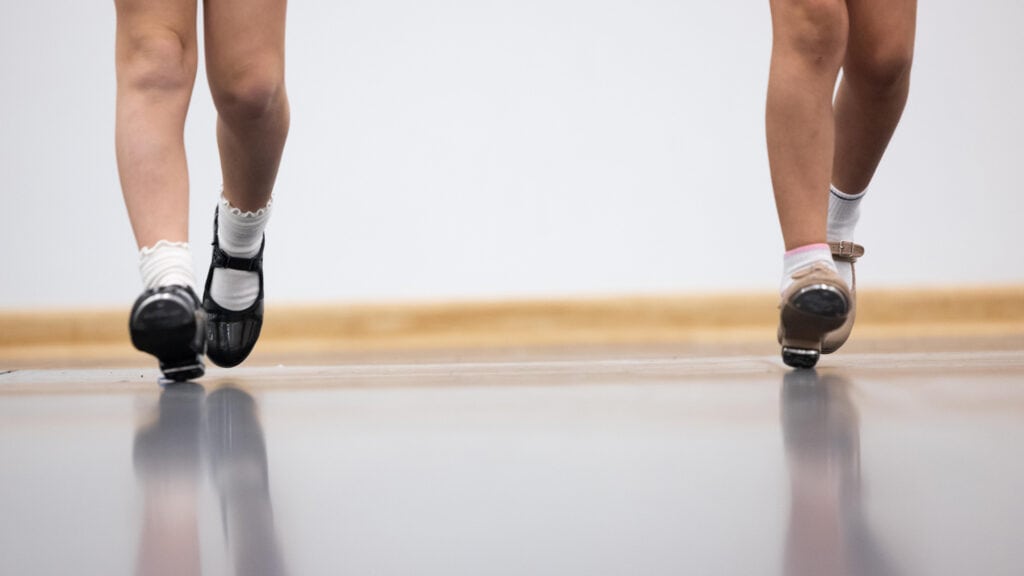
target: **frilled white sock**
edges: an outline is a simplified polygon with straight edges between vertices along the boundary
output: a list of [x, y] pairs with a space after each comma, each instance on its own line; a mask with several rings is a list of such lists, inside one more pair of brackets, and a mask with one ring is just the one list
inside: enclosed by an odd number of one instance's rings
[[[853, 242], [855, 228], [860, 216], [860, 202], [866, 194], [866, 190], [856, 194], [848, 194], [838, 190], [835, 186], [831, 186], [829, 197], [827, 236], [828, 241], [833, 242], [844, 241]], [[835, 263], [837, 270], [848, 286], [853, 287], [853, 272], [851, 263], [839, 261]]]
[[836, 271], [836, 266], [832, 259], [831, 252], [827, 244], [821, 243], [802, 246], [786, 252], [783, 261], [783, 272], [780, 292], [784, 292], [794, 282], [792, 275], [796, 272], [819, 261]]
[[[218, 219], [218, 234], [220, 248], [230, 256], [242, 258], [253, 258], [259, 253], [264, 231], [272, 209], [272, 199], [265, 207], [253, 212], [243, 212], [233, 206], [222, 196], [220, 200]], [[257, 272], [253, 272], [229, 269], [214, 269], [210, 290], [210, 297], [219, 305], [229, 310], [237, 311], [246, 309], [255, 302], [259, 294], [259, 277]]]
[[139, 269], [145, 290], [173, 285], [183, 285], [195, 290], [195, 279], [192, 264], [192, 258], [188, 243], [160, 240], [154, 246], [142, 248], [139, 253]]

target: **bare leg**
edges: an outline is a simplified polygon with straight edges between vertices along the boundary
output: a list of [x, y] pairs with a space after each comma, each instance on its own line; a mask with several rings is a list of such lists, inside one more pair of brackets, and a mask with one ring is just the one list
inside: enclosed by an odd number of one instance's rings
[[284, 81], [284, 57], [286, 0], [207, 0], [204, 6], [208, 77], [218, 114], [217, 132], [224, 182], [224, 194], [231, 204], [244, 211], [253, 211], [265, 206], [271, 197], [289, 126], [289, 108]]
[[866, 189], [898, 124], [908, 97], [916, 21], [916, 0], [848, 0], [850, 16], [850, 37], [840, 85], [835, 104], [835, 157], [832, 175], [832, 182], [843, 192], [857, 193]]
[[832, 171], [834, 140], [832, 100], [836, 79], [845, 54], [849, 20], [845, 0], [771, 0], [773, 43], [766, 112], [766, 130], [770, 167], [778, 214], [787, 250], [826, 241], [827, 190]]
[[196, 0], [115, 0], [117, 16], [116, 51], [117, 87], [116, 127], [116, 152], [123, 194], [138, 247], [152, 246], [160, 239], [182, 242], [188, 240], [188, 176], [183, 137], [184, 124], [197, 67], [196, 24]]

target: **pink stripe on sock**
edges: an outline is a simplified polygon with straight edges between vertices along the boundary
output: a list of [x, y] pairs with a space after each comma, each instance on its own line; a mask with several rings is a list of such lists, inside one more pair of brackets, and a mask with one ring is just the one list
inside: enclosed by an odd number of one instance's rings
[[785, 252], [785, 255], [788, 256], [811, 251], [816, 250], [822, 249], [829, 250], [829, 247], [827, 243], [817, 243], [799, 247]]

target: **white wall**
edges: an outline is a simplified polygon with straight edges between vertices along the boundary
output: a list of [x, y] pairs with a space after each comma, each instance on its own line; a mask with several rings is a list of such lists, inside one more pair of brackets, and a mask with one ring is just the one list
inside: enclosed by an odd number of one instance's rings
[[[269, 297], [277, 302], [425, 300], [775, 289], [782, 250], [770, 189], [762, 127], [770, 35], [767, 1], [695, 2], [659, 0], [350, 0], [290, 3], [288, 78], [294, 122], [280, 177], [266, 255]], [[1019, 167], [1024, 155], [1022, 3], [1004, 0], [976, 3], [930, 0], [920, 8], [917, 59], [910, 106], [867, 200], [858, 237], [870, 251], [859, 269], [862, 286], [1024, 283], [1024, 258], [1017, 247], [1024, 211]], [[0, 24], [0, 175], [0, 308], [128, 306], [140, 288], [134, 244], [120, 196], [113, 150], [113, 5], [109, 2], [8, 0]], [[219, 186], [212, 108], [201, 70], [187, 131], [193, 189], [192, 234], [200, 283], [208, 263], [212, 210]]]

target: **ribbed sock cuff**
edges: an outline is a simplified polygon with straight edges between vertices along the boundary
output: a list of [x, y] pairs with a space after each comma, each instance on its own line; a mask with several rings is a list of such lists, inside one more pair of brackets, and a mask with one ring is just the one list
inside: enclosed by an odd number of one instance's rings
[[250, 258], [256, 255], [259, 251], [265, 229], [272, 210], [273, 199], [269, 200], [266, 206], [253, 212], [249, 211], [245, 212], [231, 205], [223, 195], [220, 200], [218, 219], [218, 236], [221, 249], [232, 256]]
[[195, 280], [192, 263], [192, 258], [188, 243], [160, 240], [154, 246], [142, 248], [139, 253], [139, 268], [144, 287], [146, 290], [171, 285], [181, 285], [189, 287], [195, 290]]

